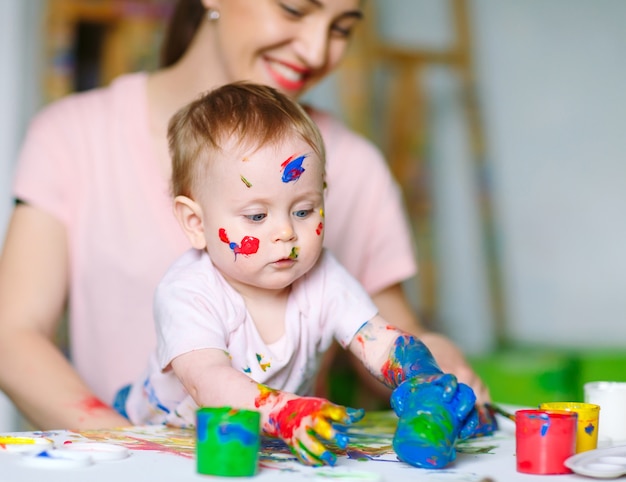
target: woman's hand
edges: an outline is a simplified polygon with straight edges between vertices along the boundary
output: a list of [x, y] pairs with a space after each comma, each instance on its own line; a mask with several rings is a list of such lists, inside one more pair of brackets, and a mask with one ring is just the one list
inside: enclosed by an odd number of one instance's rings
[[290, 400], [273, 411], [269, 416], [268, 426], [265, 431], [269, 435], [276, 436], [284, 440], [300, 462], [310, 466], [334, 465], [337, 457], [328, 446], [333, 444], [342, 449], [346, 448], [348, 441], [347, 435], [336, 429], [336, 425], [348, 425], [358, 421], [364, 416], [364, 410], [346, 407], [334, 404], [323, 398], [305, 397], [299, 397]]

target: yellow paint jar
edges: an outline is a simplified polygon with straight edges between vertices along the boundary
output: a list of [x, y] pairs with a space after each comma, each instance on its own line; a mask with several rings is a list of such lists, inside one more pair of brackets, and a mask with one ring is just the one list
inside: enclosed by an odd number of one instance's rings
[[577, 425], [576, 448], [576, 453], [597, 449], [599, 418], [600, 406], [595, 404], [580, 402], [546, 402], [540, 404], [539, 408], [545, 410], [554, 410], [576, 412], [578, 418]]

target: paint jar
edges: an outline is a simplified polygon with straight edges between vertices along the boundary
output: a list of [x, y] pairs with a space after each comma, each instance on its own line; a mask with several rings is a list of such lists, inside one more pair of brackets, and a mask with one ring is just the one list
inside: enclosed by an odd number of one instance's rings
[[601, 407], [601, 423], [599, 429], [598, 437], [600, 445], [621, 445], [626, 443], [626, 382], [606, 381], [597, 381], [584, 384], [584, 396], [585, 402], [595, 404]]
[[576, 412], [541, 410], [519, 410], [515, 412], [516, 438], [516, 449], [517, 471], [530, 474], [560, 474], [571, 473], [571, 470], [564, 465], [565, 460], [575, 454], [577, 419]]
[[577, 418], [576, 453], [597, 449], [600, 406], [595, 404], [579, 402], [546, 402], [539, 405], [539, 408], [545, 410], [556, 410], [576, 412]]
[[197, 472], [201, 474], [231, 477], [253, 476], [257, 473], [260, 447], [260, 415], [258, 411], [238, 409], [227, 407], [202, 407], [197, 410], [196, 416], [197, 438], [196, 450], [197, 462]]

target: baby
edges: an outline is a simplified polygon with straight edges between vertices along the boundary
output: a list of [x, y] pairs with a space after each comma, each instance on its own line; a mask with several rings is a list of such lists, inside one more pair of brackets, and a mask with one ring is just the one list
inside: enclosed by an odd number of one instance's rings
[[459, 423], [452, 437], [472, 434], [477, 424], [473, 392], [450, 375], [443, 375], [426, 346], [414, 336], [396, 329], [378, 314], [377, 309], [362, 287], [322, 246], [324, 235], [325, 152], [321, 135], [302, 107], [270, 87], [235, 82], [212, 91], [180, 110], [169, 123], [174, 213], [193, 248], [181, 256], [169, 269], [155, 292], [154, 309], [158, 346], [143, 377], [131, 387], [122, 409], [132, 422], [193, 427], [198, 406], [229, 406], [260, 411], [263, 435], [282, 438], [301, 462], [310, 465], [334, 464], [336, 457], [331, 447], [345, 448], [348, 440], [343, 426], [359, 420], [364, 411], [333, 404], [326, 399], [309, 396], [320, 360], [334, 339], [357, 356], [375, 378], [392, 389], [408, 381], [412, 387], [437, 385], [436, 397], [429, 396], [430, 407], [440, 399], [441, 408]]

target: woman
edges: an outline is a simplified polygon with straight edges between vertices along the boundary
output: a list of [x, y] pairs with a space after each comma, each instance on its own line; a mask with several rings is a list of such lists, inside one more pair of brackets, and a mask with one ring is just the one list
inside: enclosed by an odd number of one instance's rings
[[[164, 48], [164, 67], [152, 74], [140, 73], [120, 77], [110, 87], [68, 97], [44, 109], [32, 122], [20, 158], [13, 190], [18, 203], [9, 226], [0, 265], [0, 386], [32, 423], [41, 428], [105, 428], [129, 423], [109, 407], [117, 390], [138, 376], [155, 341], [151, 310], [153, 289], [171, 262], [189, 247], [169, 208], [168, 183], [170, 168], [166, 137], [166, 124], [173, 113], [204, 91], [240, 79], [270, 84], [295, 99], [339, 65], [351, 34], [362, 16], [359, 0], [179, 0]], [[423, 332], [404, 297], [400, 283], [415, 274], [409, 231], [398, 190], [377, 150], [324, 113], [311, 112], [323, 133], [328, 153], [328, 187], [326, 244], [368, 290], [385, 318], [418, 335], [430, 347], [443, 370], [450, 371], [474, 388], [480, 401], [489, 397], [457, 348], [443, 336]], [[71, 341], [71, 365], [51, 340], [67, 303]]]

